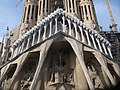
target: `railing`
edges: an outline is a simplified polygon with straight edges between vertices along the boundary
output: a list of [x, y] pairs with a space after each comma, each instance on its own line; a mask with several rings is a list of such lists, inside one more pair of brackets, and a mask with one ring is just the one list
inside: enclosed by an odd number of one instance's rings
[[102, 53], [103, 53], [108, 56], [112, 58], [111, 49], [110, 50], [111, 44], [109, 42], [94, 30], [92, 30], [88, 28], [80, 21], [75, 17], [70, 15], [61, 9], [58, 9], [43, 19], [42, 21], [38, 22], [36, 26], [35, 26], [31, 29], [25, 34], [22, 37], [15, 41], [11, 47], [11, 59], [19, 55], [30, 48], [39, 43], [43, 41], [60, 32], [61, 32], [69, 36], [74, 38], [75, 39], [88, 46], [98, 50]]

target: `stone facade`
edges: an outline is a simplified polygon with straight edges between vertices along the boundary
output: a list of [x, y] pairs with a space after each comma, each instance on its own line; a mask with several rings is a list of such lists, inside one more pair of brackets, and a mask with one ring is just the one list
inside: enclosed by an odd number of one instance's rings
[[[73, 5], [75, 4], [79, 4], [85, 9], [88, 3], [88, 7], [93, 6], [92, 0], [66, 0], [62, 3], [63, 0], [48, 0], [52, 2], [47, 3], [47, 0], [38, 0], [39, 3], [37, 3], [37, 0], [26, 0], [24, 13], [23, 17], [23, 21], [27, 23], [27, 29], [22, 26], [26, 24], [22, 22], [20, 27], [19, 38], [9, 45], [9, 50], [7, 53], [8, 56], [0, 67], [1, 71], [0, 80], [0, 85], [2, 90], [88, 90], [107, 89], [116, 86], [120, 79], [120, 70], [119, 66], [113, 58], [111, 51], [111, 45], [108, 40], [104, 38], [99, 34], [95, 28], [90, 29], [89, 25], [92, 27], [95, 24], [90, 24], [91, 20], [88, 24], [79, 18], [81, 13], [77, 11], [76, 7], [80, 5]], [[41, 11], [36, 21], [33, 13], [29, 13], [35, 10], [30, 7], [38, 7]], [[95, 13], [93, 9], [91, 11], [93, 17], [96, 21]], [[85, 20], [90, 19], [90, 17], [88, 14]], [[30, 18], [28, 23], [26, 15]], [[24, 14], [27, 12], [30, 14]], [[23, 29], [24, 33], [21, 33]], [[74, 3], [77, 2], [79, 1], [79, 3]], [[41, 5], [41, 10], [40, 8]], [[97, 21], [96, 24], [97, 26]]]

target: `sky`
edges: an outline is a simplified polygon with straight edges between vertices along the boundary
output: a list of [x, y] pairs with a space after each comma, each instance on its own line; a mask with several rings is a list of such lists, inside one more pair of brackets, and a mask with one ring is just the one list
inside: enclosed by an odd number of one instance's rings
[[[13, 28], [21, 22], [24, 3], [24, 0], [22, 2], [22, 4], [21, 2], [17, 8], [16, 5], [17, 5], [19, 0], [1, 0], [2, 2], [0, 4], [0, 41], [1, 41], [3, 36], [5, 35], [6, 31], [6, 29], [7, 25], [10, 29], [11, 31], [12, 29]], [[103, 29], [108, 31], [109, 29], [109, 25], [111, 25], [110, 17], [109, 17], [107, 9], [105, 4], [105, 0], [93, 0], [96, 12], [97, 20], [98, 20], [98, 24], [103, 27]], [[111, 7], [112, 11], [115, 21], [118, 25], [117, 27], [119, 32], [120, 32], [120, 0], [109, 0]]]

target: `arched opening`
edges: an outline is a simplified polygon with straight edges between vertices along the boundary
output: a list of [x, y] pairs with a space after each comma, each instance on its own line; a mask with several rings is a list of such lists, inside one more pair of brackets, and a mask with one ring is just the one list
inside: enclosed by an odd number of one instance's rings
[[[50, 90], [49, 89], [53, 90], [58, 88], [62, 88], [57, 85], [62, 84], [67, 84], [67, 89], [69, 88], [69, 90], [70, 90], [75, 87], [74, 80], [74, 71], [76, 64], [76, 58], [75, 54], [72, 49], [72, 48], [68, 42], [64, 41], [58, 41], [54, 42], [50, 48], [46, 57], [42, 66], [42, 70], [40, 74], [40, 77], [37, 84], [39, 84], [39, 80], [40, 81], [42, 82], [39, 88], [36, 89], [42, 89], [46, 88], [46, 90]], [[64, 88], [66, 88], [66, 86], [63, 85]]]
[[37, 66], [38, 65], [39, 57], [40, 52], [38, 51], [39, 52], [34, 52], [30, 53], [24, 61], [21, 67], [19, 72], [18, 72], [16, 77], [14, 78], [14, 82], [12, 84], [12, 89], [14, 90], [15, 87], [16, 89], [17, 90], [29, 90], [31, 85], [31, 83], [33, 79]]
[[17, 66], [17, 64], [11, 64], [8, 69], [5, 76], [4, 75], [5, 80], [4, 78], [3, 89], [5, 90], [9, 90], [10, 85], [11, 81], [12, 78], [16, 70]]
[[105, 81], [103, 74], [102, 68], [100, 64], [96, 58], [92, 53], [88, 51], [84, 51], [84, 56], [85, 62], [88, 72], [88, 73], [93, 84], [96, 90], [97, 89], [103, 89], [108, 87]]

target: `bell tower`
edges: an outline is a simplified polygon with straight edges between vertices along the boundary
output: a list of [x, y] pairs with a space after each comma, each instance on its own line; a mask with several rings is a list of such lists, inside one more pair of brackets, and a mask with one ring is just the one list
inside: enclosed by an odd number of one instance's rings
[[27, 32], [29, 29], [35, 25], [37, 21], [38, 7], [38, 0], [25, 0], [24, 10], [23, 15], [22, 21], [20, 29], [20, 36]]
[[61, 8], [67, 12], [77, 17], [81, 20], [80, 13], [81, 13], [79, 9], [80, 4], [79, 6], [79, 0], [39, 0], [38, 3], [38, 8], [39, 6], [38, 11], [39, 11], [38, 14], [38, 22], [40, 20], [51, 13], [52, 12], [56, 10], [57, 8]]
[[98, 24], [96, 16], [95, 9], [93, 3], [93, 1], [91, 0], [80, 0], [80, 4], [81, 14], [82, 20], [89, 28], [98, 30]]

